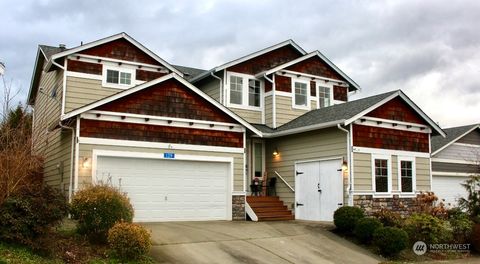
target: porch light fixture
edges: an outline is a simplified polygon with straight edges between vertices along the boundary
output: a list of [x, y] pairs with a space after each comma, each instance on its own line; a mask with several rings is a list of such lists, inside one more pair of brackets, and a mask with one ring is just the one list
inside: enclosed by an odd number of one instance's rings
[[82, 168], [84, 168], [85, 169], [90, 167], [91, 163], [91, 159], [87, 157], [84, 157], [82, 161]]
[[275, 157], [279, 155], [278, 148], [277, 150], [276, 146], [273, 152], [273, 156]]
[[343, 173], [344, 172], [348, 170], [348, 164], [346, 160], [343, 160], [341, 170], [342, 168]]

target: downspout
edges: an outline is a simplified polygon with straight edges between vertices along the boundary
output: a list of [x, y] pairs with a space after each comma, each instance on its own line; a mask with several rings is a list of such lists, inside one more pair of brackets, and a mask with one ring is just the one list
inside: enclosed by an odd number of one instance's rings
[[221, 78], [217, 76], [212, 72], [210, 72], [210, 74], [213, 78], [218, 79], [220, 83], [220, 87], [219, 88], [220, 90], [219, 101], [222, 105], [223, 103], [223, 82]]
[[75, 129], [72, 127], [65, 126], [60, 122], [59, 121], [59, 125], [61, 128], [71, 130], [72, 134], [71, 146], [72, 146], [71, 150], [70, 171], [69, 191], [68, 198], [70, 203], [72, 198], [73, 192], [73, 181], [74, 165], [73, 167], [74, 156], [75, 136]]
[[352, 170], [351, 166], [352, 162], [351, 153], [350, 131], [340, 126], [342, 125], [338, 124], [337, 123], [337, 128], [342, 131], [346, 132], [347, 138], [347, 150], [348, 170], [348, 196], [348, 205], [351, 206], [353, 205], [352, 196], [353, 192], [352, 191]]

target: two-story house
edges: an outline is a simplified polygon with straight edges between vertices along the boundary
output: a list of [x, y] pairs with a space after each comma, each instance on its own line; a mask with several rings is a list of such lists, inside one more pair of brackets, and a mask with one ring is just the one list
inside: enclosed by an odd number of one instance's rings
[[[122, 33], [73, 48], [39, 46], [28, 101], [34, 110], [34, 150], [45, 157], [45, 181], [64, 190], [70, 198], [79, 188], [99, 181], [117, 186], [129, 195], [134, 207], [136, 221], [207, 220], [249, 219], [260, 220], [303, 219], [308, 220], [331, 220], [334, 210], [342, 205], [357, 205], [372, 211], [384, 206], [395, 207], [400, 200], [406, 206], [419, 191], [431, 189], [430, 138], [432, 134], [444, 136], [444, 132], [400, 90], [353, 101], [349, 100], [349, 94], [361, 88], [336, 66], [318, 51], [307, 53], [291, 39], [206, 71], [187, 67], [171, 65], [126, 34]], [[252, 197], [252, 188], [268, 184], [270, 196]]]

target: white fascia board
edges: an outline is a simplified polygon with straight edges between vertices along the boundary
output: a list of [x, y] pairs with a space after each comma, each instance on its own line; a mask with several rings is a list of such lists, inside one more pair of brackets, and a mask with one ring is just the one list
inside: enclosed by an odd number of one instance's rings
[[344, 122], [344, 120], [337, 120], [335, 121], [334, 121], [318, 124], [307, 126], [296, 128], [291, 129], [278, 132], [268, 133], [263, 133], [263, 137], [266, 138], [273, 138], [278, 137], [295, 134], [311, 131], [325, 128], [334, 127]]
[[134, 39], [124, 32], [117, 34], [98, 40], [70, 49], [64, 51], [56, 54], [52, 56], [48, 64], [47, 63], [46, 72], [51, 68], [52, 62], [56, 59], [72, 54], [103, 44], [122, 38], [125, 39], [138, 48], [156, 60], [170, 70], [174, 72], [183, 77], [183, 73], [178, 70], [154, 53]]
[[466, 132], [456, 138], [451, 141], [434, 152], [433, 151], [432, 156], [436, 155], [437, 154], [460, 139], [474, 130], [478, 128], [479, 129], [480, 129], [480, 125], [476, 125], [474, 126]]

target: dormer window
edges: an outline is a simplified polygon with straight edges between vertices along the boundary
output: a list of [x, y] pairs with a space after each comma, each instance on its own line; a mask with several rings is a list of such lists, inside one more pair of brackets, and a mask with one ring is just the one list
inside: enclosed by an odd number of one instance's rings
[[135, 77], [135, 70], [127, 68], [112, 67], [104, 65], [103, 76], [103, 86], [113, 88], [119, 88], [124, 89], [132, 87], [134, 83]]
[[227, 102], [228, 102], [228, 106], [233, 107], [242, 108], [252, 110], [261, 110], [262, 100], [261, 101], [262, 91], [262, 82], [259, 80], [254, 78], [254, 76], [244, 74], [236, 73], [230, 73], [229, 71], [227, 79], [228, 81], [227, 87], [229, 88]]

